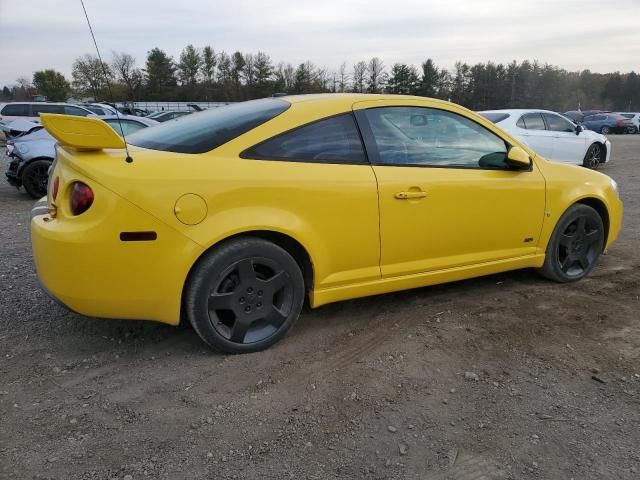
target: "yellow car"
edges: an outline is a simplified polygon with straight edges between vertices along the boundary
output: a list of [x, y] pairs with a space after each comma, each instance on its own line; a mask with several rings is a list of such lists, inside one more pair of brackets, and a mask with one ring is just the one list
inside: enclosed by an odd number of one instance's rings
[[535, 267], [548, 278], [561, 282], [576, 281], [590, 272], [601, 253], [615, 241], [621, 227], [622, 207], [615, 182], [606, 175], [579, 167], [548, 162], [490, 122], [463, 107], [443, 101], [410, 96], [331, 94], [272, 98], [239, 103], [186, 116], [127, 136], [127, 146], [111, 127], [94, 118], [42, 114], [42, 124], [58, 140], [57, 157], [50, 176], [46, 205], [35, 206], [31, 223], [33, 250], [39, 278], [45, 289], [72, 310], [88, 316], [152, 320], [176, 325], [185, 317], [208, 345], [226, 352], [249, 352], [266, 348], [283, 337], [298, 317], [306, 298], [311, 308], [336, 301], [464, 279], [515, 269]]

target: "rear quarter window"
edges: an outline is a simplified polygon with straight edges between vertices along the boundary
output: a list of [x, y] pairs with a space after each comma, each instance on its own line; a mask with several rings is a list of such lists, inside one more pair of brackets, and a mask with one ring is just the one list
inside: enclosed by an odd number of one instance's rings
[[128, 143], [144, 148], [181, 153], [191, 153], [196, 154], [210, 151], [268, 121], [287, 110], [290, 106], [289, 102], [283, 100], [270, 98], [237, 103], [211, 109], [177, 118], [174, 122], [166, 122], [149, 129], [143, 129], [127, 138]]

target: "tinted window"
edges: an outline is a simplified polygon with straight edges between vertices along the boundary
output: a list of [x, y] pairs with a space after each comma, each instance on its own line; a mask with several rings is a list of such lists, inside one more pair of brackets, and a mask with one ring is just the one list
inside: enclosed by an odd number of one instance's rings
[[575, 132], [575, 127], [573, 123], [566, 119], [558, 115], [546, 113], [542, 113], [547, 123], [549, 130], [561, 132]]
[[37, 116], [41, 113], [49, 113], [60, 114], [64, 113], [64, 109], [61, 105], [57, 105], [45, 104], [37, 105], [33, 104], [31, 108], [32, 112], [32, 116]]
[[283, 134], [257, 145], [243, 152], [241, 156], [244, 158], [314, 162], [321, 163], [365, 163], [366, 159], [359, 134], [352, 114], [348, 113], [318, 121]]
[[112, 120], [106, 120], [106, 123], [110, 125], [116, 132], [122, 136], [124, 130], [124, 136], [127, 136], [147, 126], [139, 122], [128, 120], [121, 119], [120, 122], [116, 119]]
[[272, 119], [289, 108], [290, 104], [282, 99], [262, 99], [232, 104], [181, 117], [180, 121], [165, 123], [150, 129], [143, 129], [137, 132], [127, 139], [131, 144], [145, 148], [183, 153], [202, 153], [212, 150], [225, 143]]
[[85, 108], [89, 110], [95, 114], [100, 115], [105, 115], [106, 113], [101, 108], [92, 106], [86, 106]]
[[510, 117], [510, 114], [504, 113], [480, 113], [480, 115], [481, 115], [493, 123], [498, 123]]
[[29, 105], [25, 104], [7, 104], [2, 110], [1, 115], [12, 116], [31, 116], [30, 113]]
[[540, 113], [535, 113], [527, 113], [522, 116], [521, 119], [524, 123], [526, 129], [533, 130], [545, 130], [545, 126], [544, 122]]
[[499, 137], [468, 118], [446, 111], [416, 107], [385, 107], [366, 110], [366, 115], [372, 130], [378, 150], [381, 164], [390, 165], [406, 165], [468, 168], [507, 169], [506, 160], [507, 148], [505, 142]]
[[585, 117], [584, 121], [587, 122], [587, 121], [591, 122], [596, 121], [600, 121], [605, 120], [606, 116], [602, 115], [593, 115], [591, 116]]
[[629, 119], [633, 119], [634, 118], [634, 114], [620, 114], [624, 117]]
[[64, 106], [64, 114], [68, 115], [83, 116], [87, 116], [90, 112], [80, 108], [72, 106]]

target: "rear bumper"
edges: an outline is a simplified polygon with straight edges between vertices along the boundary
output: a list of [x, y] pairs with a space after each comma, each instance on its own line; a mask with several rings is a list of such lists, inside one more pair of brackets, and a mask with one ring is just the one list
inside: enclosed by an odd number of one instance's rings
[[[175, 325], [179, 323], [182, 291], [189, 270], [203, 248], [126, 201], [110, 194], [110, 201], [118, 210], [109, 215], [100, 207], [90, 216], [91, 209], [78, 217], [53, 218], [41, 199], [32, 210], [31, 227], [32, 249], [38, 277], [44, 290], [69, 309], [87, 316], [110, 318], [152, 320]], [[119, 237], [120, 231], [157, 231], [157, 240], [148, 242], [122, 242]], [[103, 198], [111, 192], [101, 190], [95, 193]]]

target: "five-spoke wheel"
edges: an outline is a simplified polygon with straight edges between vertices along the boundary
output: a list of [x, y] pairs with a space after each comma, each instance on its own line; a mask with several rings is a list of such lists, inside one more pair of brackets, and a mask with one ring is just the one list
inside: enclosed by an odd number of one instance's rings
[[597, 211], [586, 205], [578, 204], [571, 206], [560, 219], [557, 224], [548, 245], [545, 262], [540, 271], [545, 277], [561, 282], [568, 282], [581, 279], [592, 270], [603, 249], [605, 235], [603, 221]]
[[232, 353], [256, 351], [268, 347], [283, 337], [299, 315], [304, 298], [304, 281], [299, 267], [295, 261], [285, 250], [265, 240], [247, 237], [224, 244], [208, 253], [197, 265], [191, 275], [187, 288], [185, 305], [188, 317], [198, 334], [211, 346], [219, 350]]

